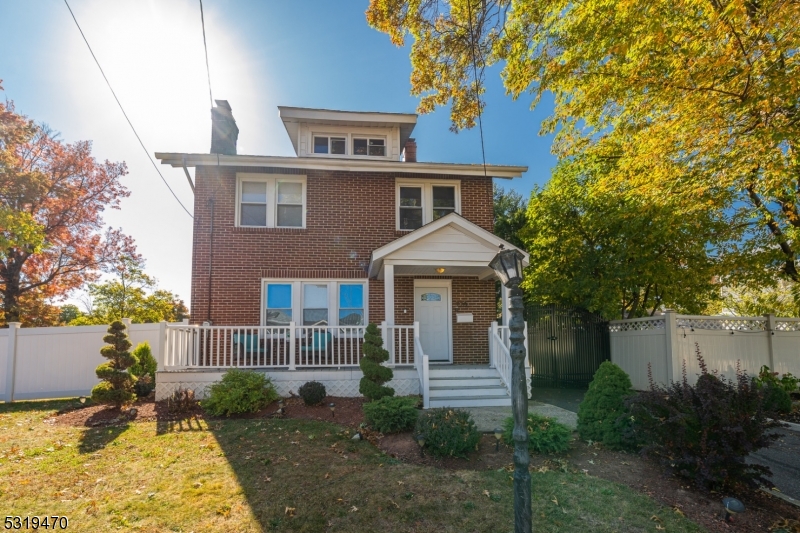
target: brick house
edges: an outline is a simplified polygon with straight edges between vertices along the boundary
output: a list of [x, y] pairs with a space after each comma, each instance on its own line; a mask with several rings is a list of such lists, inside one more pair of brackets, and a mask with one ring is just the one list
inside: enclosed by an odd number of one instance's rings
[[369, 323], [379, 324], [396, 376], [391, 384], [399, 394], [423, 394], [427, 405], [511, 405], [506, 375], [507, 331], [496, 324], [495, 274], [487, 265], [501, 247], [514, 247], [493, 234], [493, 178], [518, 178], [528, 167], [417, 162], [415, 141], [411, 136], [418, 117], [414, 114], [351, 112], [279, 106], [279, 115], [294, 146], [296, 157], [238, 155], [236, 147], [238, 129], [227, 101], [218, 101], [212, 112], [212, 146], [210, 154], [156, 153], [162, 163], [184, 168], [195, 167], [191, 310], [193, 325], [168, 326], [165, 371], [159, 373], [157, 394], [163, 397], [179, 384], [198, 387], [215, 380], [231, 365], [265, 370], [283, 395], [312, 379], [325, 383], [331, 395], [358, 395], [359, 363], [364, 327]]

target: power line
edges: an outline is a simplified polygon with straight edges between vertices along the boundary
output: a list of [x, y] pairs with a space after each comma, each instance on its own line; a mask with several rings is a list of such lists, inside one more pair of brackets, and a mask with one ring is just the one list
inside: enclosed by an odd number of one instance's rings
[[113, 96], [133, 132], [154, 168], [175, 199], [187, 214], [193, 219], [192, 215], [179, 199], [171, 188], [148, 151], [124, 109], [121, 103], [112, 87], [101, 66], [85, 36], [67, 0], [64, 1], [84, 41], [101, 73]]
[[484, 176], [487, 177], [487, 171], [484, 142], [484, 136], [482, 126], [482, 113], [480, 97], [480, 85], [477, 72], [477, 66], [475, 46], [475, 40], [472, 19], [471, 2], [468, 0], [467, 2], [469, 21], [471, 47], [472, 53], [474, 77], [476, 87], [475, 92], [478, 108], [478, 118], [481, 144], [484, 172]]
[[211, 85], [210, 73], [208, 57], [206, 38], [204, 19], [203, 7], [202, 0], [199, 0], [200, 6], [201, 20], [203, 39], [205, 54], [205, 58], [207, 73], [209, 92], [210, 104], [213, 109], [213, 101]]

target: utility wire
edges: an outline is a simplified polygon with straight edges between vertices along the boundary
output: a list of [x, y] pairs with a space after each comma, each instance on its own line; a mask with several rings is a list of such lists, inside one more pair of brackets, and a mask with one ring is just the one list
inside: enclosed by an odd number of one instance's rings
[[84, 41], [110, 90], [115, 100], [137, 139], [154, 168], [175, 199], [189, 216], [193, 219], [192, 215], [179, 199], [166, 180], [160, 171], [133, 125], [111, 85], [84, 34], [67, 0], [64, 1]]
[[213, 109], [213, 101], [211, 85], [210, 73], [208, 57], [206, 38], [204, 19], [203, 7], [202, 0], [199, 0], [200, 8], [203, 39], [205, 54], [205, 59], [207, 71], [208, 84], [209, 90], [210, 105]]
[[476, 85], [475, 94], [478, 106], [478, 118], [481, 144], [484, 172], [484, 176], [487, 177], [487, 171], [484, 141], [484, 136], [482, 126], [482, 111], [480, 97], [480, 84], [477, 72], [477, 65], [475, 45], [475, 32], [473, 28], [472, 18], [471, 1], [467, 0], [468, 13], [469, 19], [470, 36], [472, 55], [475, 84]]

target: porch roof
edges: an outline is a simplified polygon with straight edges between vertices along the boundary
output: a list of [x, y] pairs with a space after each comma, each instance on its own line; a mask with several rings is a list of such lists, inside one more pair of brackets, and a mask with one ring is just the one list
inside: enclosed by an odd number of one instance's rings
[[[488, 264], [501, 248], [510, 249], [519, 249], [506, 241], [455, 213], [451, 213], [409, 233], [373, 251], [369, 267], [369, 277], [383, 279], [384, 265], [394, 265], [394, 275], [443, 276], [476, 276], [482, 279], [491, 279], [495, 274]], [[529, 263], [529, 254], [520, 249], [524, 255], [523, 263], [526, 267]], [[438, 273], [437, 268], [444, 268], [444, 272]]]

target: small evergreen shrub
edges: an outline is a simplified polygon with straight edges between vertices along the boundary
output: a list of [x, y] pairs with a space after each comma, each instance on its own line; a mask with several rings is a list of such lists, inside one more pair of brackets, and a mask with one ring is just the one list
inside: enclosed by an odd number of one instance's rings
[[[533, 413], [528, 413], [527, 425], [529, 450], [544, 454], [561, 453], [569, 450], [572, 437], [572, 432], [568, 427], [554, 419]], [[504, 420], [502, 441], [509, 445], [514, 445], [513, 437], [514, 417], [509, 417]]]
[[419, 415], [415, 427], [415, 435], [425, 434], [425, 447], [435, 456], [440, 457], [447, 456], [464, 457], [470, 452], [475, 450], [480, 440], [480, 434], [469, 412], [463, 410], [446, 408], [438, 408], [424, 411]]
[[270, 380], [263, 373], [236, 369], [231, 369], [224, 374], [221, 381], [210, 386], [207, 398], [201, 401], [202, 408], [214, 416], [226, 416], [257, 411], [279, 398]]
[[762, 366], [758, 376], [755, 381], [757, 386], [761, 391], [764, 397], [764, 408], [768, 413], [783, 414], [787, 414], [791, 412], [792, 408], [792, 400], [790, 394], [796, 390], [798, 385], [798, 378], [796, 378], [790, 373], [785, 374], [780, 378], [778, 378], [779, 373], [775, 372], [771, 372], [768, 366]]
[[108, 333], [102, 340], [108, 344], [100, 349], [101, 355], [110, 360], [96, 367], [96, 376], [102, 380], [92, 390], [92, 400], [100, 404], [112, 404], [118, 409], [124, 405], [133, 402], [136, 397], [133, 388], [136, 378], [126, 370], [136, 363], [136, 359], [129, 351], [131, 344], [126, 333], [126, 326], [120, 321], [114, 321], [108, 328]]
[[137, 378], [134, 388], [135, 392], [138, 397], [147, 397], [155, 388], [155, 374], [157, 370], [157, 362], [153, 356], [149, 343], [146, 341], [138, 344], [132, 353], [137, 360], [135, 364], [130, 367], [129, 372]]
[[376, 324], [370, 323], [365, 330], [363, 349], [364, 355], [359, 363], [361, 369], [364, 375], [360, 381], [359, 392], [369, 400], [377, 400], [386, 396], [394, 396], [394, 389], [383, 385], [393, 379], [393, 370], [380, 364], [389, 360], [389, 352], [383, 348], [383, 340]]
[[766, 482], [765, 476], [772, 475], [768, 467], [746, 463], [745, 458], [751, 453], [769, 445], [779, 436], [770, 429], [780, 426], [777, 422], [769, 420], [763, 406], [763, 398], [754, 381], [738, 368], [734, 381], [709, 373], [698, 347], [695, 352], [702, 372], [694, 386], [688, 384], [684, 362], [683, 380], [665, 387], [654, 384], [651, 377], [650, 389], [627, 401], [634, 423], [632, 429], [645, 444], [642, 453], [658, 459], [677, 474], [692, 481], [699, 487], [712, 490], [735, 489], [742, 485], [755, 485]]
[[581, 439], [599, 442], [612, 449], [621, 449], [633, 447], [626, 437], [625, 427], [630, 423], [629, 415], [625, 406], [625, 400], [633, 394], [630, 378], [621, 368], [609, 361], [605, 361], [599, 367], [578, 410], [577, 427]]
[[327, 395], [325, 387], [322, 383], [315, 381], [311, 381], [302, 385], [298, 390], [299, 395], [307, 406], [312, 406], [321, 404]]
[[382, 433], [391, 433], [405, 431], [413, 428], [419, 415], [419, 410], [417, 409], [418, 399], [413, 397], [399, 397], [387, 396], [378, 400], [364, 404], [363, 409], [366, 422], [374, 429]]
[[169, 411], [173, 413], [188, 413], [194, 411], [198, 404], [198, 402], [195, 397], [194, 390], [190, 389], [179, 388], [173, 392], [167, 400], [167, 406]]

